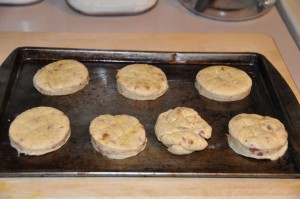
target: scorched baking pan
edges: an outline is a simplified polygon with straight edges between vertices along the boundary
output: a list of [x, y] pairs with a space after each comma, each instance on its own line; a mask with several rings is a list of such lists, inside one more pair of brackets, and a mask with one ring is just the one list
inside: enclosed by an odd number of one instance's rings
[[[300, 113], [299, 104], [290, 88], [271, 63], [262, 55], [255, 53], [214, 53], [154, 52], [126, 51], [110, 51], [91, 49], [70, 49], [23, 47], [13, 51], [1, 66], [0, 73], [0, 176], [5, 177], [38, 176], [136, 176], [201, 177], [247, 177], [280, 178], [300, 178]], [[26, 110], [38, 106], [50, 106], [61, 110], [68, 116], [71, 122], [71, 136], [67, 143], [57, 151], [41, 156], [33, 156], [19, 155], [15, 149], [11, 147], [8, 136], [9, 126], [16, 116]], [[279, 119], [285, 126], [289, 135], [289, 148], [285, 155], [276, 161], [250, 159], [234, 153], [227, 145], [228, 123], [231, 118], [240, 113], [252, 113], [271, 116]], [[90, 141], [89, 125], [93, 118], [101, 114], [127, 114], [138, 118], [145, 127], [148, 140], [145, 150], [136, 156], [131, 158], [120, 160], [108, 159], [95, 151]], [[176, 106], [185, 106], [195, 109], [213, 128], [212, 137], [208, 141], [209, 145], [205, 150], [187, 155], [179, 156], [171, 154], [156, 138], [154, 131], [154, 125], [159, 114]], [[254, 82], [250, 95], [242, 100], [234, 102], [216, 102], [200, 96], [194, 86], [195, 77], [198, 71], [207, 66], [223, 64], [238, 68], [248, 73]], [[149, 63], [161, 68], [167, 75], [170, 87], [163, 96], [153, 101], [137, 101], [128, 99], [120, 95], [117, 91], [115, 75], [117, 70], [131, 63]], [[63, 96], [46, 96], [38, 92], [33, 86], [32, 79], [37, 70], [49, 63], [62, 59], [75, 59], [86, 65], [90, 74], [90, 82], [84, 89], [74, 94]]]

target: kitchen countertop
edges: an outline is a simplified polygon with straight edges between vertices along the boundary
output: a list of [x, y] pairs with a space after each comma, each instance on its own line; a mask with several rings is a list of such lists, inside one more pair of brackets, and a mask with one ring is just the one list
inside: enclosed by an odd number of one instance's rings
[[277, 6], [276, 6], [291, 34], [299, 49], [300, 49], [300, 15], [299, 11], [300, 5], [300, 1], [290, 0], [280, 0], [279, 2], [278, 0]]
[[[47, 0], [41, 3], [27, 7], [0, 7], [0, 63], [4, 60], [13, 49], [19, 46], [33, 46], [110, 49], [133, 50], [197, 51], [201, 52], [224, 51], [254, 51], [264, 54], [276, 67], [289, 83], [298, 97], [299, 95], [296, 85], [300, 84], [298, 74], [299, 52], [281, 19], [276, 9], [272, 9], [268, 14], [250, 21], [233, 23], [214, 21], [196, 16], [186, 10], [174, 0], [161, 0], [154, 9], [141, 15], [124, 17], [91, 17], [80, 15], [64, 5], [64, 1]], [[96, 198], [100, 197], [113, 198], [195, 198], [283, 198], [290, 199], [299, 198], [300, 192], [300, 179], [254, 179], [244, 178], [240, 179], [234, 178], [178, 178], [144, 177], [138, 178], [116, 177], [52, 178], [44, 177], [42, 178], [0, 178], [0, 198]], [[24, 16], [28, 12], [38, 13], [43, 17]], [[12, 17], [9, 23], [6, 16]], [[49, 23], [40, 24], [50, 19]], [[28, 25], [20, 26], [20, 22]], [[165, 12], [168, 7], [169, 12]]]

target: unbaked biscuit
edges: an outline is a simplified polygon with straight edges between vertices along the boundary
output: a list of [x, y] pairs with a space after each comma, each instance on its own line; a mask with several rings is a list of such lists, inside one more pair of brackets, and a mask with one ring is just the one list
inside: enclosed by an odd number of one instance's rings
[[56, 95], [66, 95], [74, 93], [84, 88], [88, 84], [89, 78], [89, 74], [87, 68], [81, 63], [75, 60], [61, 60], [49, 64], [43, 67], [42, 69], [38, 70], [33, 79], [34, 86], [37, 90], [43, 94], [55, 96]]
[[105, 115], [101, 115], [95, 118], [91, 123], [89, 129], [91, 136], [91, 141], [95, 149], [99, 152], [111, 159], [123, 159], [134, 156], [143, 151], [146, 145], [147, 141], [145, 130], [142, 124], [135, 117], [127, 115], [111, 115], [107, 114]]
[[212, 133], [212, 129], [210, 125], [204, 120], [200, 116], [196, 111], [190, 108], [184, 107], [177, 107], [177, 108], [169, 110], [159, 115], [157, 121], [155, 125], [155, 133], [158, 140], [168, 147], [168, 151], [174, 154], [181, 155], [185, 154], [189, 154], [193, 152], [202, 150], [207, 147], [208, 143], [205, 139], [209, 139]]
[[167, 78], [165, 74], [161, 69], [151, 65], [145, 64], [132, 64], [126, 66], [119, 70], [116, 76], [117, 81], [117, 85], [119, 93], [126, 97], [130, 99], [139, 100], [154, 100], [159, 97], [163, 95], [168, 89], [168, 85]]
[[249, 95], [251, 90], [252, 84], [252, 80], [247, 73], [239, 69], [227, 66], [210, 66], [199, 71], [196, 77], [195, 87], [196, 87], [200, 95], [202, 95], [210, 99], [218, 101], [233, 101], [240, 100], [244, 98]]
[[288, 145], [288, 134], [285, 129], [284, 125], [278, 120], [274, 118], [267, 116], [263, 116], [255, 114], [247, 114], [243, 113], [238, 115], [237, 115], [231, 119], [228, 125], [229, 130], [228, 141], [230, 147], [237, 153], [244, 156], [253, 158], [258, 159], [265, 159], [276, 160], [282, 156], [286, 152]]
[[42, 155], [54, 151], [58, 149], [66, 143], [69, 137], [71, 132], [70, 127], [70, 123], [68, 117], [62, 112], [54, 108], [50, 107], [45, 107], [41, 106], [30, 109], [24, 112], [17, 116], [11, 124], [9, 130], [9, 137], [11, 145], [20, 153], [23, 153], [27, 155]]

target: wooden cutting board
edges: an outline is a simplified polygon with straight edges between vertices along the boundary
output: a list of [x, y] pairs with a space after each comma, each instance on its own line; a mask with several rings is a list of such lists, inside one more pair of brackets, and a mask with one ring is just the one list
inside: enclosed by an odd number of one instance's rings
[[[300, 179], [249, 179], [245, 178], [241, 179], [231, 178], [192, 178], [130, 177], [105, 177], [83, 178], [79, 177], [69, 178], [51, 178], [42, 177], [38, 178], [0, 178], [0, 198], [111, 198], [195, 198], [249, 198], [253, 199], [260, 198], [273, 198], [298, 199], [300, 195]], [[300, 101], [299, 91], [294, 83], [273, 39], [268, 36], [260, 34], [175, 34], [128, 33], [129, 34], [114, 33], [28, 33], [0, 32], [0, 63], [2, 63], [12, 50], [18, 47], [25, 46], [54, 47], [77, 48], [87, 48], [117, 50], [139, 50], [162, 51], [207, 52], [254, 52], [263, 54], [268, 58], [286, 80]]]

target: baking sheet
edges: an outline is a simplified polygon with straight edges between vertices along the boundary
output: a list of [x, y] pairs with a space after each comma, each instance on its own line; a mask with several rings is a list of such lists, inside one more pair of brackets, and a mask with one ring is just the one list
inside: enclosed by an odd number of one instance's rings
[[[299, 105], [290, 88], [269, 61], [262, 55], [255, 53], [206, 53], [115, 51], [110, 51], [91, 49], [70, 49], [23, 47], [13, 51], [0, 68], [0, 173], [0, 177], [21, 176], [139, 176], [216, 177], [253, 177], [296, 178], [300, 177], [300, 112]], [[15, 149], [10, 146], [8, 135], [9, 126], [16, 116], [26, 110], [38, 106], [51, 106], [64, 112], [69, 118], [71, 122], [71, 136], [67, 143], [57, 151], [41, 156], [33, 156], [19, 155]], [[275, 117], [283, 122], [289, 134], [289, 149], [283, 157], [276, 161], [251, 159], [234, 153], [227, 144], [228, 123], [231, 118], [240, 113], [253, 113]], [[109, 159], [96, 152], [91, 143], [88, 129], [91, 121], [100, 114], [128, 114], [138, 118], [145, 127], [148, 140], [145, 150], [136, 156], [122, 160]], [[154, 131], [154, 125], [159, 114], [177, 106], [185, 106], [195, 109], [213, 128], [212, 136], [208, 141], [209, 146], [205, 150], [182, 156], [172, 155], [156, 138]], [[234, 102], [216, 102], [200, 96], [194, 86], [195, 77], [198, 71], [209, 65], [228, 65], [245, 71], [252, 77], [253, 85], [250, 95], [242, 100]], [[44, 96], [33, 87], [32, 80], [36, 71], [49, 63], [62, 59], [75, 59], [86, 65], [90, 74], [90, 83], [84, 89], [74, 94], [65, 96]], [[137, 101], [128, 99], [120, 95], [117, 90], [115, 77], [117, 70], [131, 63], [149, 63], [161, 68], [167, 75], [170, 88], [163, 96], [153, 101]]]

